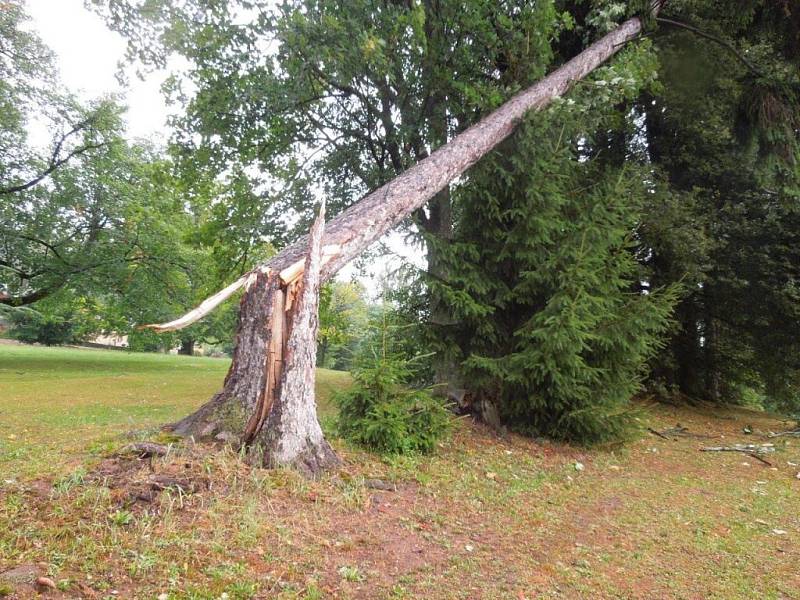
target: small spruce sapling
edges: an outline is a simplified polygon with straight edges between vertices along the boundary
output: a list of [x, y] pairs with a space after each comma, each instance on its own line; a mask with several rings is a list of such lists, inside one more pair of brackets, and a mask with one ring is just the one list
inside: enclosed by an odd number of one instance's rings
[[416, 389], [409, 386], [420, 366], [431, 355], [418, 355], [410, 358], [398, 349], [404, 326], [396, 324], [393, 314], [385, 308], [376, 320], [357, 357], [353, 371], [354, 385], [346, 391], [339, 392], [334, 398], [339, 408], [338, 429], [342, 437], [371, 450], [385, 454], [428, 453], [433, 451], [437, 442], [449, 430], [452, 418], [445, 405], [426, 388]]

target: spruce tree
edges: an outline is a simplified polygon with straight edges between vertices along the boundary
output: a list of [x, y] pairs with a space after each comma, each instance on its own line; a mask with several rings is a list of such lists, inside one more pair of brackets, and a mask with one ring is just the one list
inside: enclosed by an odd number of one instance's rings
[[588, 443], [621, 439], [630, 429], [632, 413], [628, 402], [639, 388], [648, 360], [658, 348], [678, 289], [645, 290], [635, 250], [637, 224], [655, 184], [647, 166], [608, 158], [608, 130], [627, 120], [623, 102], [636, 96], [653, 72], [653, 56], [647, 48], [639, 48], [602, 71], [581, 90], [548, 112], [532, 116], [500, 151], [480, 164], [456, 195], [463, 209], [450, 254], [453, 263], [451, 285], [446, 287], [449, 301], [457, 310], [459, 322], [452, 327], [450, 340], [459, 348], [470, 395], [486, 417], [495, 412], [497, 420], [518, 430]]
[[669, 186], [669, 211], [654, 207], [647, 214], [642, 234], [649, 251], [645, 260], [651, 279], [664, 283], [682, 280], [688, 293], [676, 309], [676, 324], [666, 349], [655, 363], [654, 378], [668, 390], [720, 403], [750, 402], [790, 411], [800, 408], [800, 364], [797, 360], [800, 336], [800, 296], [797, 291], [800, 239], [800, 88], [798, 44], [800, 37], [800, 7], [752, 0], [732, 12], [726, 4], [710, 2], [670, 2], [669, 21], [662, 23], [659, 33], [661, 91], [637, 101], [646, 116], [643, 126], [649, 158]]

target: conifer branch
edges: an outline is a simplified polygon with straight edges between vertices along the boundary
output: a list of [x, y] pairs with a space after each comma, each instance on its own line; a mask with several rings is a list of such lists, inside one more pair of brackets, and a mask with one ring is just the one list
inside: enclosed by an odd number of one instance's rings
[[720, 38], [691, 25], [686, 23], [669, 18], [663, 17], [656, 17], [657, 22], [666, 24], [687, 30], [699, 36], [714, 42], [730, 51], [743, 64], [754, 74], [760, 77], [764, 77], [764, 74], [737, 49], [730, 43]]

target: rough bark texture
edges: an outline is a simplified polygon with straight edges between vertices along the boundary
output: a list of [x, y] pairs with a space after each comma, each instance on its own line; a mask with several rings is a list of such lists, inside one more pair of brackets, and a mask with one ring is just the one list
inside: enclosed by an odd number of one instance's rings
[[257, 436], [251, 449], [251, 455], [269, 467], [290, 466], [312, 476], [327, 468], [337, 465], [339, 460], [324, 437], [317, 418], [315, 397], [316, 339], [318, 328], [318, 306], [320, 281], [321, 241], [324, 228], [324, 206], [310, 232], [308, 253], [296, 304], [291, 309], [291, 319], [279, 391], [275, 398], [265, 424]]
[[[481, 121], [466, 130], [411, 168], [344, 211], [328, 223], [319, 244], [336, 249], [330, 260], [320, 265], [320, 281], [325, 281], [380, 237], [429, 200], [511, 134], [527, 111], [541, 109], [612, 56], [628, 41], [636, 37], [642, 29], [641, 19], [633, 17], [539, 82], [517, 95]], [[305, 261], [310, 238], [304, 237], [219, 294], [216, 300], [209, 302], [209, 310], [246, 280], [250, 285], [244, 295], [233, 360], [222, 391], [200, 409], [174, 426], [176, 433], [209, 436], [220, 432], [241, 433], [248, 418], [259, 405], [265, 390], [267, 351], [274, 292], [280, 285], [279, 273]], [[266, 448], [271, 448], [270, 460], [297, 454], [297, 449], [279, 448], [273, 436], [262, 441]], [[172, 330], [186, 326], [208, 312], [197, 309], [192, 318], [153, 328], [157, 330]], [[264, 437], [275, 427], [282, 427], [286, 435], [292, 435], [288, 422], [268, 418]], [[308, 348], [294, 351], [313, 353], [315, 342], [313, 337], [307, 339]], [[280, 415], [288, 416], [290, 408], [281, 401]], [[301, 402], [297, 410], [307, 411], [308, 406]]]
[[232, 363], [224, 382], [223, 389], [197, 411], [167, 428], [180, 435], [204, 438], [217, 436], [229, 440], [241, 438], [248, 418], [254, 411], [265, 390], [265, 366], [271, 334], [271, 322], [275, 293], [279, 291], [279, 281], [277, 275], [256, 271], [240, 302], [240, 314]]

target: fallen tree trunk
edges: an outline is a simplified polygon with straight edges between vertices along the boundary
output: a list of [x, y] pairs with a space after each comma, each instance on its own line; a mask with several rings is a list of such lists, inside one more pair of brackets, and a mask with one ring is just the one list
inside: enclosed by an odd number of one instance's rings
[[[320, 241], [320, 281], [325, 281], [384, 234], [425, 203], [509, 136], [527, 112], [543, 108], [611, 57], [627, 42], [635, 38], [642, 31], [642, 20], [637, 17], [628, 20], [542, 80], [512, 98], [495, 111], [438, 149], [425, 159], [347, 209], [329, 222]], [[247, 274], [179, 319], [168, 323], [148, 326], [157, 331], [169, 331], [182, 328], [200, 319], [241, 288], [245, 287], [232, 364], [222, 390], [204, 406], [175, 425], [173, 430], [184, 435], [208, 436], [237, 434], [242, 442], [250, 443], [258, 436], [265, 422], [271, 427], [270, 411], [283, 403], [275, 389], [281, 367], [274, 330], [290, 311], [289, 300], [304, 271], [309, 238], [304, 237], [282, 251], [268, 262]], [[264, 443], [271, 439], [272, 431], [258, 437]], [[653, 11], [657, 13], [662, 2], [655, 2]], [[313, 338], [305, 341], [313, 348]], [[284, 337], [288, 328], [282, 327]]]

